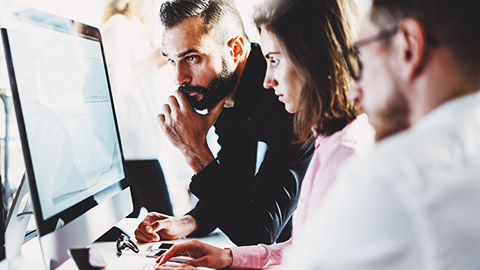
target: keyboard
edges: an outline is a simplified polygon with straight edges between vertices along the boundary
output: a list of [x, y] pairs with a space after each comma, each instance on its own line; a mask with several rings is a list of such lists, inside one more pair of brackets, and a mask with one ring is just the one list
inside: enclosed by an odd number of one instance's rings
[[[155, 266], [156, 262], [156, 258], [150, 258], [143, 255], [135, 255], [125, 254], [120, 256], [112, 266], [108, 265], [108, 270], [153, 270]], [[176, 257], [171, 259], [168, 263], [172, 264], [176, 264], [184, 262], [191, 259], [187, 257]]]
[[132, 255], [121, 255], [112, 266], [108, 265], [108, 269], [117, 270], [153, 270], [155, 266], [156, 262], [156, 260], [152, 258], [148, 258], [144, 256]]

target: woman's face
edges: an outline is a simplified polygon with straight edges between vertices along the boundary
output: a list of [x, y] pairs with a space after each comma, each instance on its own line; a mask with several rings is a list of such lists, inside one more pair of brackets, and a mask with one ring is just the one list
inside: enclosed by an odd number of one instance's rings
[[280, 101], [285, 104], [286, 110], [290, 113], [294, 113], [298, 111], [300, 103], [300, 95], [304, 85], [304, 81], [296, 70], [293, 64], [289, 60], [286, 54], [277, 41], [276, 37], [270, 32], [262, 26], [261, 29], [261, 43], [262, 51], [267, 61], [267, 69], [264, 81], [264, 88], [273, 88]]

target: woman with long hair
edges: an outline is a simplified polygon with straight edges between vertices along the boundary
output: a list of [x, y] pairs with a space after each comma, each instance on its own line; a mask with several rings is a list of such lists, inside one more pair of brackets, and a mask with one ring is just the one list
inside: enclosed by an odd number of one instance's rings
[[349, 87], [351, 83], [351, 76], [342, 52], [352, 47], [353, 33], [352, 25], [355, 5], [353, 0], [280, 0], [267, 3], [258, 8], [254, 17], [261, 34], [262, 51], [268, 63], [267, 71], [264, 83], [265, 88], [273, 88], [280, 101], [284, 103], [288, 112], [295, 114], [296, 143], [315, 139], [315, 151], [302, 184], [297, 210], [294, 216], [292, 237], [287, 242], [270, 245], [261, 245], [220, 249], [195, 240], [174, 246], [159, 259], [161, 270], [178, 267], [162, 265], [174, 256], [188, 256], [193, 258], [182, 266], [187, 269], [191, 266], [203, 266], [215, 268], [235, 268], [264, 269], [281, 264], [283, 251], [290, 246], [295, 246], [295, 237], [304, 227], [313, 215], [336, 178], [337, 172], [344, 161], [353, 156], [361, 156], [373, 145], [374, 133], [368, 122], [366, 115], [360, 114], [358, 108], [349, 98]]

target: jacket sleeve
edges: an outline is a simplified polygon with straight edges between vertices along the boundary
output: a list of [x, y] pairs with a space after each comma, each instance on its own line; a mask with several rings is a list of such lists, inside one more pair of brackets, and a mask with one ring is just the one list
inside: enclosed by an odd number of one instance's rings
[[[313, 145], [293, 145], [291, 141], [292, 119], [283, 114], [283, 110], [276, 110], [262, 123], [263, 131], [263, 139], [266, 143], [268, 148], [260, 167], [255, 174], [257, 138], [252, 138], [240, 132], [229, 132], [233, 129], [217, 127], [216, 131], [219, 136], [219, 143], [221, 147], [218, 157], [203, 170], [193, 177], [190, 186], [191, 191], [199, 198], [200, 203], [191, 213], [200, 225], [196, 235], [209, 232], [217, 226], [237, 245], [249, 245], [261, 243], [268, 244], [274, 243], [295, 210], [301, 183], [313, 151]], [[235, 125], [245, 125], [253, 123], [242, 123], [239, 119]]]
[[189, 236], [192, 237], [202, 237], [207, 235], [217, 228], [216, 222], [215, 224], [213, 214], [207, 206], [200, 200], [196, 205], [191, 211], [186, 214], [192, 216], [196, 220], [198, 228]]

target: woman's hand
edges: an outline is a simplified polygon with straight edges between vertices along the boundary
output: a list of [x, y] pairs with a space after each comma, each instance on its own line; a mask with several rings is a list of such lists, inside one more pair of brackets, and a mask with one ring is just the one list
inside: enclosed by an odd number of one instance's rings
[[196, 270], [198, 269], [190, 265], [186, 264], [174, 264], [176, 265], [169, 264], [166, 264], [159, 266], [155, 269], [158, 270]]
[[233, 259], [232, 254], [230, 249], [223, 249], [212, 246], [204, 243], [197, 240], [193, 240], [188, 242], [180, 244], [177, 244], [172, 247], [157, 260], [161, 266], [173, 257], [184, 256], [190, 257], [193, 259], [183, 263], [196, 267], [206, 267], [218, 269], [228, 268], [232, 265]]

